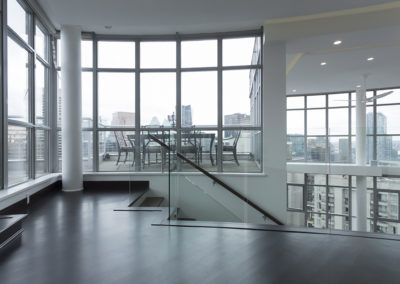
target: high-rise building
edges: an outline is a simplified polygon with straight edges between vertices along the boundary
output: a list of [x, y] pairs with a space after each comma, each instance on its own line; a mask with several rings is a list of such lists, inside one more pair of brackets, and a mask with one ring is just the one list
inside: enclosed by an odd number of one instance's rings
[[[376, 143], [376, 160], [380, 161], [391, 160], [393, 146], [392, 148], [392, 136], [377, 136]], [[376, 135], [384, 134], [382, 135], [387, 134], [387, 120], [386, 116], [382, 113], [378, 112], [376, 115]], [[374, 133], [373, 128], [374, 130], [374, 116], [372, 112], [368, 112], [367, 115], [367, 135], [373, 135]], [[371, 138], [367, 138], [367, 161], [374, 160], [374, 153], [373, 149], [374, 149], [373, 141]]]
[[182, 105], [181, 108], [181, 123], [183, 127], [192, 126], [192, 112], [191, 105]]

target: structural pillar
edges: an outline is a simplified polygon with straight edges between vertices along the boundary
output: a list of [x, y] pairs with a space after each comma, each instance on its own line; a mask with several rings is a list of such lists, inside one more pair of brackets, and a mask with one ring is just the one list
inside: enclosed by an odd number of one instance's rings
[[282, 41], [270, 41], [268, 38], [268, 32], [265, 30], [263, 46], [263, 96], [262, 109], [263, 131], [263, 170], [266, 175], [265, 180], [262, 180], [265, 197], [261, 199], [260, 205], [281, 221], [286, 222], [286, 183], [287, 179], [286, 162], [287, 155], [286, 136], [286, 42]]
[[[360, 166], [366, 166], [366, 93], [365, 84], [356, 90], [356, 164]], [[356, 211], [357, 223], [356, 221], [358, 231], [367, 231], [367, 193], [366, 176], [357, 176], [356, 181], [357, 179], [356, 195], [357, 213]]]
[[62, 98], [62, 185], [63, 191], [78, 191], [83, 190], [82, 155], [82, 140], [81, 123], [82, 119], [81, 78], [81, 30], [79, 26], [66, 25], [61, 26], [61, 76]]

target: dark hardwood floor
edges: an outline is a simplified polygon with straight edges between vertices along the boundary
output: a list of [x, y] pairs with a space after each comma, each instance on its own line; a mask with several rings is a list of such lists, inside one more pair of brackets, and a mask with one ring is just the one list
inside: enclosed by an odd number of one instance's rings
[[29, 215], [23, 224], [24, 230], [20, 246], [5, 254], [0, 254], [0, 283], [50, 283], [54, 284], [101, 283], [233, 283], [386, 283], [400, 283], [400, 241], [395, 241], [341, 236], [224, 229], [151, 226], [152, 223], [160, 222], [165, 216], [165, 212], [121, 211], [113, 211], [117, 206], [127, 198], [127, 194], [123, 192], [111, 193], [103, 190], [74, 193], [51, 192], [42, 196], [29, 206]]

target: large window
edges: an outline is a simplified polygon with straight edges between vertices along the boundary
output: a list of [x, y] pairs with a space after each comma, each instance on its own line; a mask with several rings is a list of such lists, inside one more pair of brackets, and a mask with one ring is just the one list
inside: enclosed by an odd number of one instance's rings
[[[235, 37], [231, 34], [225, 38], [223, 34], [215, 36], [171, 36], [163, 39], [151, 38], [142, 39], [126, 38], [119, 40], [115, 37], [97, 35], [95, 39], [84, 38], [82, 42], [82, 68], [83, 162], [85, 170], [102, 171], [162, 171], [165, 167], [165, 156], [159, 148], [148, 139], [148, 134], [164, 135], [173, 129], [175, 137], [181, 137], [177, 147], [186, 157], [210, 171], [247, 172], [260, 172], [262, 163], [262, 116], [261, 112], [262, 96], [261, 31], [255, 31], [248, 35], [239, 35]], [[187, 163], [181, 163], [181, 170], [188, 171], [193, 170]], [[59, 100], [58, 115], [61, 115], [61, 102], [59, 89]], [[61, 126], [59, 117], [57, 126]]]
[[[287, 198], [288, 222], [292, 225], [343, 230], [352, 230], [355, 226], [356, 218], [355, 213], [357, 208], [356, 195], [357, 180], [355, 176], [289, 173], [287, 174]], [[370, 232], [378, 232], [392, 234], [400, 234], [399, 202], [400, 184], [400, 179], [393, 177], [367, 177], [367, 230]]]
[[[294, 95], [287, 96], [287, 127], [288, 161], [302, 161], [340, 163], [354, 163], [356, 154], [355, 143], [356, 126], [355, 115], [355, 92], [333, 94], [315, 95]], [[389, 95], [367, 103], [366, 117], [367, 137], [366, 158], [368, 163], [375, 159], [380, 165], [395, 166], [400, 166], [400, 127], [398, 122], [400, 118], [398, 110], [400, 106], [400, 89], [391, 89], [387, 90], [372, 90], [367, 92], [367, 98], [384, 93], [392, 91]]]
[[7, 138], [5, 142], [7, 146], [6, 156], [8, 161], [4, 172], [3, 187], [8, 187], [45, 174], [50, 171], [49, 147], [50, 143], [50, 121], [49, 117], [50, 99], [50, 83], [51, 65], [49, 61], [50, 57], [50, 36], [39, 20], [23, 1], [7, 0], [7, 68], [6, 72], [7, 84], [6, 96], [8, 104], [6, 109], [8, 126], [6, 130]]

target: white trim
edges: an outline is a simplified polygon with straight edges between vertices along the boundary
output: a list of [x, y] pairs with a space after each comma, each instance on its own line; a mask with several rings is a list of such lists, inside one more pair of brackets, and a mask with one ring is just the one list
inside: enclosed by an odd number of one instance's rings
[[56, 182], [61, 180], [61, 174], [49, 174], [41, 177], [7, 189], [0, 190], [0, 210], [1, 210], [26, 198], [40, 191], [46, 187]]

